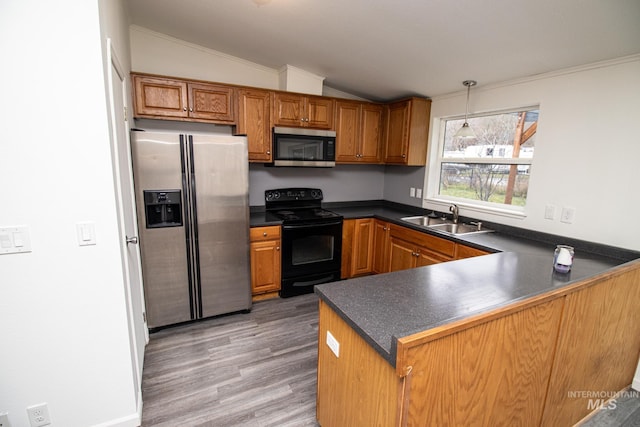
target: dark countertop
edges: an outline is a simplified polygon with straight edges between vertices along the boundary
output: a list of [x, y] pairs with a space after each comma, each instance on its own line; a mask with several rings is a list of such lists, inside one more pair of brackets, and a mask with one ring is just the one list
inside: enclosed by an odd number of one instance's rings
[[[324, 207], [342, 215], [347, 219], [372, 217], [445, 238], [494, 253], [484, 256], [448, 262], [419, 268], [363, 277], [315, 286], [315, 292], [380, 354], [394, 366], [397, 339], [472, 315], [483, 313], [593, 276], [624, 263], [640, 257], [638, 252], [486, 222], [484, 226], [496, 232], [457, 236], [426, 229], [401, 220], [404, 216], [427, 215], [428, 210], [382, 201], [348, 203], [324, 203]], [[577, 248], [571, 273], [563, 274], [554, 273], [552, 266], [554, 249], [557, 244], [568, 244]], [[252, 211], [251, 226], [277, 225], [281, 223], [259, 208]]]
[[595, 275], [619, 264], [618, 262], [576, 259], [571, 271], [566, 274], [554, 273], [552, 266], [553, 254], [529, 254], [510, 252], [503, 252], [390, 273], [368, 276], [315, 286], [315, 292], [380, 354], [394, 366], [395, 362], [396, 339], [433, 328], [459, 319], [491, 310]]

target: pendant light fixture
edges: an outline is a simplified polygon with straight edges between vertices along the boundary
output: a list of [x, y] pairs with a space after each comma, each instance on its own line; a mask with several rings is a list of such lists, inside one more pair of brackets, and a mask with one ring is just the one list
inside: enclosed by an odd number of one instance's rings
[[469, 99], [470, 87], [474, 86], [478, 83], [473, 80], [463, 80], [463, 85], [467, 87], [467, 95], [466, 106], [465, 119], [462, 127], [454, 134], [454, 138], [475, 138], [476, 136], [474, 132], [470, 127], [467, 120], [468, 114]]

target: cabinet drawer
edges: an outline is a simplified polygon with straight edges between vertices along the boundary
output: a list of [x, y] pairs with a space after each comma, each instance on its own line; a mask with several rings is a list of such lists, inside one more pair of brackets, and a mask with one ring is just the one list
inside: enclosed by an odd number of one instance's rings
[[489, 254], [490, 252], [485, 251], [461, 244], [457, 244], [457, 252], [456, 259], [460, 259], [478, 256]]
[[250, 228], [250, 241], [252, 242], [269, 240], [276, 239], [280, 239], [281, 227], [279, 226], [269, 226], [265, 227], [256, 227]]
[[439, 253], [451, 259], [453, 259], [455, 255], [455, 242], [442, 238], [430, 235], [431, 234], [424, 233], [400, 226], [392, 225], [391, 228], [391, 236], [396, 237], [423, 247], [428, 249], [433, 252]]

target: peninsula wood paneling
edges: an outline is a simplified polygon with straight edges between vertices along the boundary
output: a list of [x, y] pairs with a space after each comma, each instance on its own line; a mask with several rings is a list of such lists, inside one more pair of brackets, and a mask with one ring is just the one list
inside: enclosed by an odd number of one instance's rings
[[408, 350], [406, 360], [413, 366], [409, 400], [408, 425], [451, 426], [475, 425], [482, 426], [513, 425], [524, 426], [538, 426], [541, 418], [553, 358], [558, 326], [562, 313], [563, 300], [557, 299], [456, 333]]
[[[321, 300], [319, 306], [318, 384], [317, 418], [322, 427], [367, 426], [394, 426], [397, 422], [397, 394], [401, 381], [396, 375], [393, 367], [384, 359], [333, 311]], [[326, 343], [327, 330], [331, 333], [340, 344], [339, 357], [336, 357]]]
[[640, 344], [640, 335], [638, 331], [640, 323], [640, 311], [638, 305], [640, 298], [640, 268], [625, 274], [618, 274], [592, 286], [567, 296], [561, 332], [558, 342], [556, 358], [542, 425], [547, 426], [569, 425], [584, 417], [594, 409], [589, 407], [589, 398], [570, 397], [568, 393], [582, 391], [614, 393], [628, 386], [637, 366]]

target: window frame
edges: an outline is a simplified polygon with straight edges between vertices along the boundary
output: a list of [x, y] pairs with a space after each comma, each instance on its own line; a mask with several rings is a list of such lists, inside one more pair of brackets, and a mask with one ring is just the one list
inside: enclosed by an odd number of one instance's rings
[[[429, 170], [427, 174], [427, 190], [423, 201], [442, 210], [446, 211], [451, 204], [455, 204], [469, 211], [479, 213], [485, 213], [515, 218], [523, 218], [527, 216], [527, 206], [517, 206], [458, 197], [439, 194], [442, 165], [448, 163], [515, 165], [528, 165], [530, 179], [532, 174], [535, 152], [534, 157], [506, 158], [482, 157], [444, 158], [444, 151], [446, 121], [465, 119], [465, 115], [453, 115], [433, 119], [435, 127], [432, 137], [437, 135], [437, 142], [430, 150], [430, 158], [428, 162]], [[486, 111], [467, 115], [471, 118], [533, 110], [540, 112], [540, 104], [534, 104], [512, 108]]]

